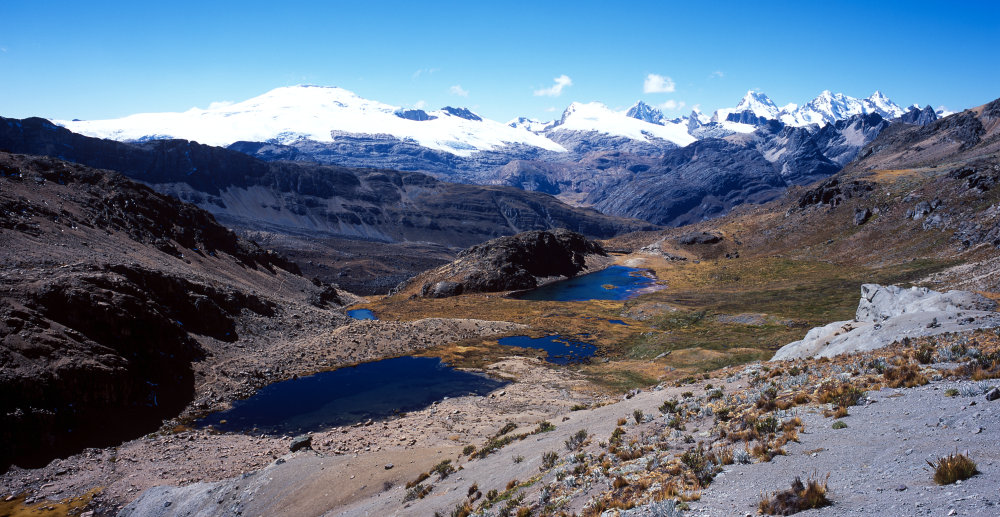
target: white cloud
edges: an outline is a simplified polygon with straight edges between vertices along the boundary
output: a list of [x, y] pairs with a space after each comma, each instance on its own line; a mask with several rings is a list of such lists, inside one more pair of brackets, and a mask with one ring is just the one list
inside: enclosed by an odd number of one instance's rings
[[424, 100], [418, 100], [418, 101], [414, 103], [414, 108], [417, 109], [423, 109], [426, 105], [426, 101]]
[[717, 78], [722, 78], [724, 77], [724, 73], [720, 70], [715, 70], [717, 71], [712, 72], [709, 76], [710, 79]]
[[678, 101], [671, 99], [659, 105], [660, 108], [666, 110], [679, 110], [683, 108], [687, 104], [682, 101]]
[[454, 85], [449, 88], [449, 93], [463, 97], [468, 97], [469, 92], [461, 87], [461, 85]]
[[7, 53], [8, 51], [9, 50], [5, 47], [0, 47], [0, 52]]
[[557, 97], [561, 95], [563, 88], [573, 85], [571, 78], [564, 74], [554, 78], [554, 85], [548, 88], [539, 89], [534, 91], [534, 96], [550, 96]]
[[440, 68], [426, 68], [424, 69], [418, 69], [412, 74], [412, 78], [415, 79], [419, 78], [421, 75], [425, 74], [430, 75], [440, 70]]
[[544, 111], [549, 112], [553, 112], [557, 111], [557, 108], [553, 107], [549, 107]]
[[675, 91], [675, 82], [669, 77], [656, 74], [648, 74], [644, 82], [643, 89], [644, 93], [670, 93]]

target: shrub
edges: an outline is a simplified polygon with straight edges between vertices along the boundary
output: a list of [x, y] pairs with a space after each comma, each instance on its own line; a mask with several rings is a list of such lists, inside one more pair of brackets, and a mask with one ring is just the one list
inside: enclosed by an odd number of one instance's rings
[[741, 464], [750, 464], [752, 461], [752, 457], [749, 451], [745, 448], [741, 448], [733, 451], [733, 457], [734, 463]]
[[554, 451], [551, 451], [543, 453], [542, 458], [542, 465], [540, 466], [540, 470], [547, 470], [552, 468], [555, 464], [558, 458], [558, 454]]
[[925, 385], [930, 381], [918, 371], [916, 366], [910, 363], [904, 365], [887, 368], [883, 374], [885, 380], [888, 387], [897, 388], [905, 387], [908, 388]]
[[547, 421], [541, 421], [538, 425], [533, 432], [533, 434], [539, 434], [552, 431], [556, 429], [556, 426]]
[[817, 480], [810, 479], [804, 485], [800, 478], [796, 477], [789, 490], [776, 492], [769, 498], [763, 497], [759, 503], [758, 508], [761, 513], [772, 515], [790, 515], [808, 509], [821, 508], [833, 504], [826, 496], [827, 490], [827, 484], [825, 480], [821, 483]]
[[475, 446], [470, 444], [470, 445], [465, 446], [463, 449], [462, 454], [468, 456], [472, 455], [476, 450]]
[[959, 395], [959, 390], [954, 388], [950, 388], [946, 390], [945, 389], [944, 395], [948, 397], [954, 397]]
[[708, 395], [707, 400], [712, 401], [720, 399], [723, 397], [723, 393], [721, 389], [716, 389], [709, 392]]
[[440, 477], [440, 479], [445, 479], [452, 473], [456, 471], [455, 467], [451, 463], [451, 459], [447, 459], [442, 461], [434, 467], [431, 471], [433, 473], [437, 473]]
[[635, 409], [633, 413], [634, 420], [636, 424], [637, 424], [641, 423], [644, 415], [642, 410], [639, 409]]
[[672, 413], [676, 413], [679, 401], [675, 399], [665, 401], [659, 408], [660, 412], [664, 414]]
[[409, 489], [404, 497], [404, 501], [407, 502], [412, 501], [416, 499], [423, 499], [432, 489], [432, 485], [425, 486], [419, 483], [409, 488]]
[[837, 420], [832, 424], [832, 428], [836, 430], [843, 429], [848, 427], [846, 423], [840, 420]]
[[923, 343], [914, 353], [914, 358], [921, 364], [928, 364], [932, 362], [934, 353], [934, 347], [927, 343]]
[[583, 404], [573, 404], [575, 405], [571, 406], [570, 411], [576, 411], [585, 410], [587, 409], [587, 405]]
[[940, 485], [952, 484], [959, 480], [964, 480], [969, 478], [978, 473], [977, 466], [966, 454], [961, 454], [956, 452], [945, 457], [939, 458], [936, 465], [930, 461], [926, 462], [934, 469], [934, 481]]
[[588, 437], [588, 433], [585, 429], [581, 429], [565, 441], [565, 445], [568, 450], [572, 451], [582, 447]]
[[513, 458], [513, 462], [516, 464], [518, 464], [524, 461], [524, 457], [522, 455], [518, 455], [514, 457]]
[[495, 436], [499, 437], [512, 431], [518, 426], [512, 422], [508, 422], [497, 432]]
[[857, 405], [865, 395], [864, 391], [848, 383], [837, 384], [839, 385], [827, 384], [821, 386], [817, 395], [820, 403], [831, 403], [837, 406], [845, 408], [849, 406]]
[[406, 483], [405, 488], [409, 489], [414, 487], [418, 485], [431, 476], [429, 472], [422, 473], [414, 480]]

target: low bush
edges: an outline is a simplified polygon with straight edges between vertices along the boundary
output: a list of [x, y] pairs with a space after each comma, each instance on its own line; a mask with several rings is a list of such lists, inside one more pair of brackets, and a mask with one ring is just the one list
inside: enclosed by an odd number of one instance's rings
[[936, 464], [929, 461], [927, 462], [934, 470], [934, 481], [940, 485], [952, 484], [957, 481], [967, 479], [979, 473], [976, 463], [969, 458], [966, 454], [961, 454], [956, 452], [945, 457], [938, 459]]
[[792, 483], [790, 489], [773, 493], [771, 497], [763, 497], [757, 506], [761, 513], [769, 515], [791, 515], [809, 509], [814, 509], [829, 506], [833, 503], [827, 498], [827, 483], [825, 479], [821, 484], [818, 480], [810, 479], [804, 484], [798, 476]]

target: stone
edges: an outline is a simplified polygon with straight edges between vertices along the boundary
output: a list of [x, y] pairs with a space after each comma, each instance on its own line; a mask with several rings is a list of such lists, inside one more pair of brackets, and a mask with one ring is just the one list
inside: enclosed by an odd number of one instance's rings
[[395, 467], [394, 466], [392, 463], [387, 463], [384, 467], [385, 470], [390, 470]]
[[854, 215], [854, 224], [857, 226], [863, 225], [865, 223], [871, 218], [872, 214], [871, 209], [867, 208], [857, 209]]
[[1000, 389], [999, 389], [995, 387], [993, 389], [988, 392], [985, 396], [987, 401], [994, 401], [998, 399], [1000, 399]]
[[295, 452], [299, 450], [306, 449], [312, 449], [312, 434], [305, 434], [294, 437], [290, 444], [289, 448], [291, 452]]
[[682, 245], [707, 244], [714, 244], [722, 241], [723, 239], [722, 235], [712, 232], [691, 232], [686, 234], [685, 234], [678, 238], [678, 243]]

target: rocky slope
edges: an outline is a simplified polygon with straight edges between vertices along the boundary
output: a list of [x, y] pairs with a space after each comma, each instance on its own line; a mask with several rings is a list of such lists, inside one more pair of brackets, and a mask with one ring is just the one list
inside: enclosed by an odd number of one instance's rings
[[279, 319], [286, 308], [305, 306], [327, 314], [350, 298], [328, 285], [307, 281], [291, 263], [222, 227], [207, 212], [163, 195], [112, 172], [96, 170], [49, 158], [0, 153], [0, 239], [2, 243], [0, 319], [0, 419], [0, 469], [12, 464], [37, 465], [87, 446], [105, 446], [158, 428], [162, 420], [179, 414], [196, 396], [204, 374], [201, 368], [233, 345], [245, 346], [246, 319]]
[[455, 261], [417, 276], [396, 288], [399, 293], [413, 293], [423, 297], [442, 298], [466, 293], [511, 291], [537, 287], [541, 281], [574, 276], [600, 260], [606, 253], [600, 245], [577, 233], [564, 230], [550, 231], [533, 231], [496, 239], [471, 247], [459, 253]]

